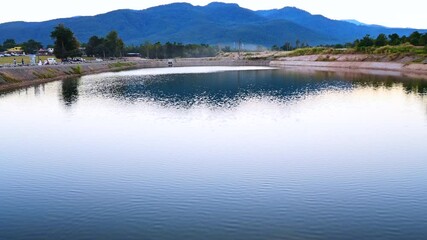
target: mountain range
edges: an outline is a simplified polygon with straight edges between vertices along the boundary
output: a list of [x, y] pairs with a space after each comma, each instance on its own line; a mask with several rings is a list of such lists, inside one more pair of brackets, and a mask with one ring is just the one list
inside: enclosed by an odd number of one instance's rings
[[314, 15], [303, 10], [292, 7], [287, 7], [280, 9], [254, 11], [243, 8], [236, 4], [214, 2], [204, 6], [196, 6], [186, 3], [176, 3], [154, 7], [143, 10], [119, 10], [94, 16], [86, 16], [58, 19], [41, 22], [13, 22], [0, 24], [0, 42], [11, 38], [19, 42], [35, 39], [45, 44], [51, 44], [50, 33], [56, 25], [62, 23], [73, 30], [79, 40], [86, 43], [92, 35], [104, 36], [112, 30], [118, 31], [122, 39], [128, 44], [140, 44], [146, 41], [157, 42], [203, 43], [210, 44], [230, 44], [240, 41], [246, 44], [260, 45], [268, 47], [275, 45], [282, 45], [286, 42], [294, 43], [298, 40], [309, 45], [331, 44], [351, 42], [368, 34], [375, 36], [381, 33], [389, 34], [396, 33], [400, 35], [408, 35], [417, 30], [421, 32], [427, 32], [427, 30], [403, 28], [389, 28], [377, 25], [358, 24], [356, 20], [333, 20], [321, 15]]

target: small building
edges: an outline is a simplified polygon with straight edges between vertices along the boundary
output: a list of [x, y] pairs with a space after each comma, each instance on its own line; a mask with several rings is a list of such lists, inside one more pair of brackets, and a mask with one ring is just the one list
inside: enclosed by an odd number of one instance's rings
[[7, 52], [10, 54], [15, 55], [23, 55], [24, 53], [23, 49], [21, 48], [23, 47], [16, 47], [8, 49], [7, 48]]
[[48, 49], [44, 49], [42, 48], [37, 51], [37, 55], [41, 56], [45, 56], [49, 55], [49, 53]]

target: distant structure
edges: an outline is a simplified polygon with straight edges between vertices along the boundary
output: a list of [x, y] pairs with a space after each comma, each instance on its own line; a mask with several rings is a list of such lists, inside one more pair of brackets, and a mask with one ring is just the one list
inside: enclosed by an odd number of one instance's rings
[[173, 61], [174, 60], [170, 59], [168, 61], [168, 67], [173, 67]]
[[10, 54], [15, 55], [23, 55], [24, 53], [23, 49], [21, 48], [23, 47], [16, 47], [8, 49], [7, 48], [7, 52]]

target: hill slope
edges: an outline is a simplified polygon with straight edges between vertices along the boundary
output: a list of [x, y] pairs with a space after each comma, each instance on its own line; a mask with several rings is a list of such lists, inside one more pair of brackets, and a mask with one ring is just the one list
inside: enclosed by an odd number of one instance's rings
[[73, 30], [80, 41], [85, 42], [93, 35], [103, 36], [112, 30], [117, 30], [127, 44], [139, 44], [145, 41], [151, 41], [193, 43], [224, 44], [230, 44], [240, 40], [245, 43], [268, 46], [281, 45], [285, 42], [293, 43], [298, 39], [311, 45], [341, 43], [352, 41], [367, 34], [376, 35], [380, 33], [391, 33], [408, 34], [414, 31], [413, 29], [394, 29], [377, 26], [360, 26], [344, 21], [332, 20], [319, 15], [314, 15], [298, 9], [289, 7], [281, 9], [264, 11], [254, 11], [240, 7], [236, 4], [212, 3], [204, 7], [183, 3], [177, 3], [150, 8], [145, 10], [119, 10], [94, 16], [59, 19], [42, 22], [15, 22], [0, 24], [0, 43], [11, 37], [18, 42], [22, 42], [32, 38], [47, 44], [52, 42], [49, 36], [54, 26], [62, 23]]

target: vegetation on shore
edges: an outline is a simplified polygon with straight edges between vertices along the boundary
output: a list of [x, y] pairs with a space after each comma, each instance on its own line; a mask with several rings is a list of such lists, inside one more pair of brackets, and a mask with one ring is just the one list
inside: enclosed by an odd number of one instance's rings
[[[168, 42], [164, 44], [158, 42], [154, 44], [148, 42], [138, 45], [126, 46], [116, 31], [112, 31], [104, 37], [96, 36], [92, 36], [87, 43], [80, 43], [70, 29], [61, 24], [54, 28], [50, 36], [54, 41], [55, 56], [59, 59], [65, 59], [71, 57], [77, 57], [83, 54], [82, 50], [85, 50], [87, 56], [101, 58], [116, 58], [126, 56], [130, 56], [141, 57], [149, 59], [164, 59], [181, 58], [204, 57], [212, 57], [217, 56], [220, 52], [224, 56], [232, 56], [238, 53], [241, 58], [240, 49], [221, 48], [204, 44], [190, 44], [174, 43]], [[391, 35], [379, 34], [375, 39], [368, 35], [351, 43], [312, 47], [306, 43], [298, 40], [293, 45], [287, 41], [282, 47], [274, 46], [271, 49], [273, 53], [263, 55], [258, 53], [243, 53], [243, 58], [254, 60], [261, 60], [276, 59], [282, 57], [288, 57], [310, 55], [362, 54], [369, 54], [384, 55], [388, 56], [390, 60], [394, 60], [408, 56], [417, 58], [413, 61], [424, 62], [427, 57], [427, 33], [422, 34], [416, 31], [408, 36], [400, 36], [397, 34], [389, 34]], [[42, 45], [33, 39], [21, 44], [16, 44], [13, 39], [8, 39], [0, 46], [0, 50], [11, 47], [20, 46], [33, 52]], [[0, 58], [0, 64], [11, 64], [15, 58], [19, 64], [20, 57], [4, 58]], [[334, 61], [333, 57], [326, 57], [318, 61]], [[44, 57], [38, 58], [43, 61]]]
[[405, 36], [400, 36], [397, 34], [392, 34], [387, 36], [384, 34], [379, 34], [376, 38], [372, 38], [369, 34], [361, 39], [357, 39], [352, 43], [331, 45], [315, 47], [309, 47], [305, 45], [301, 45], [297, 42], [294, 48], [287, 43], [283, 46], [279, 48], [273, 46], [272, 50], [290, 51], [289, 56], [313, 55], [320, 54], [351, 54], [355, 53], [378, 54], [398, 54], [421, 55], [427, 54], [427, 33], [423, 34], [416, 31], [412, 33], [409, 37]]

